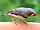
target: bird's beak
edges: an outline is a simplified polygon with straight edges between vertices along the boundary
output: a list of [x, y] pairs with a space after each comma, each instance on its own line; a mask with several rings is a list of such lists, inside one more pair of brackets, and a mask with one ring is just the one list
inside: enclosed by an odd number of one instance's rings
[[36, 13], [34, 13], [33, 16], [36, 16]]
[[36, 17], [37, 19], [37, 17], [36, 13], [34, 13], [30, 16]]
[[37, 18], [36, 12], [35, 14], [34, 12], [33, 16]]
[[36, 13], [34, 13], [30, 16], [33, 16], [37, 18], [37, 17]]

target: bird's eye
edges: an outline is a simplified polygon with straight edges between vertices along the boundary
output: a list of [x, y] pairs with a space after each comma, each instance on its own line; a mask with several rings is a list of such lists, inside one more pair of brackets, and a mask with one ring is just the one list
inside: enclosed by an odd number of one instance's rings
[[33, 13], [34, 12], [30, 13], [33, 14]]
[[15, 13], [10, 13], [13, 14]]
[[33, 16], [34, 11], [33, 13], [32, 11], [31, 16]]

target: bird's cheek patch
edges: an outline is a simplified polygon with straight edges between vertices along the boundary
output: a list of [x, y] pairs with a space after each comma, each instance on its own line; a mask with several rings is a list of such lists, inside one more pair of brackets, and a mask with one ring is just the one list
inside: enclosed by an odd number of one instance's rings
[[26, 12], [26, 13], [29, 17], [31, 14], [31, 12]]

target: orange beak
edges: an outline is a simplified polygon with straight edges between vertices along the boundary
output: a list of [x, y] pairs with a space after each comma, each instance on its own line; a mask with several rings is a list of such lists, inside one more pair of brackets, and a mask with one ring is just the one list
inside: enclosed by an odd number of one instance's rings
[[34, 13], [33, 16], [36, 16], [36, 13]]

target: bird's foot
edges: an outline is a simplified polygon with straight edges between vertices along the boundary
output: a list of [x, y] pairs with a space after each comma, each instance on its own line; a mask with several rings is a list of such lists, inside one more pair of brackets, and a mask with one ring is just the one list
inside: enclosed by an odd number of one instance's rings
[[27, 25], [27, 22], [23, 21], [23, 23]]
[[15, 22], [13, 23], [17, 25], [17, 23]]

